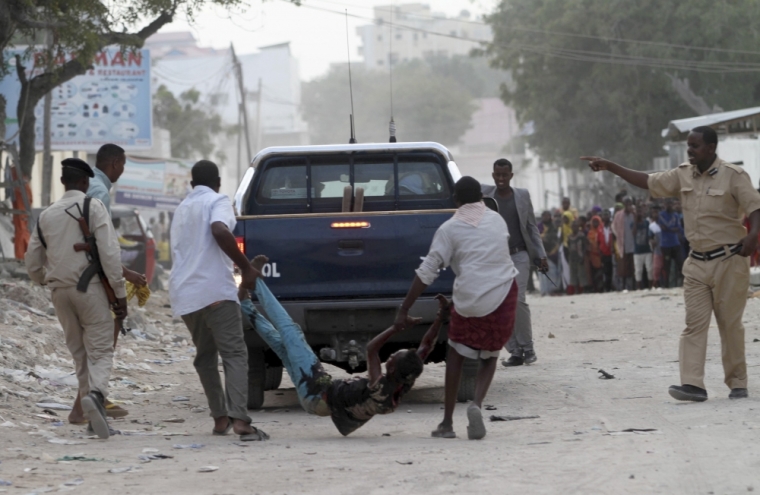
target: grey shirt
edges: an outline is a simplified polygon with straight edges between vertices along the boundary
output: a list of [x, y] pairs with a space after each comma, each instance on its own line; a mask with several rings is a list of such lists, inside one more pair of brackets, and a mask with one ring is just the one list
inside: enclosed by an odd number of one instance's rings
[[499, 209], [499, 213], [507, 224], [509, 233], [509, 245], [510, 249], [518, 248], [527, 249], [526, 244], [521, 231], [519, 222], [519, 218], [515, 201], [515, 195], [513, 194], [508, 198], [501, 198], [498, 194], [494, 194], [494, 198], [497, 202]]

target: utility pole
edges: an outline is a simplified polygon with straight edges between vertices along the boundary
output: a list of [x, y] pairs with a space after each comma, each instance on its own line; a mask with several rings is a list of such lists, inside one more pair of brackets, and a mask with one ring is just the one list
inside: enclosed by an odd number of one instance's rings
[[262, 80], [260, 77], [258, 80], [257, 103], [256, 131], [256, 150], [259, 151], [262, 147], [262, 133], [261, 116], [262, 94]]
[[[51, 114], [52, 96], [50, 91], [44, 96], [43, 133], [43, 149], [42, 189], [41, 200], [42, 207], [51, 205], [52, 170], [53, 166], [51, 151]], [[46, 37], [48, 48], [50, 48], [52, 41], [51, 33], [48, 30]]]
[[[240, 97], [240, 104], [239, 111], [242, 116], [245, 133], [247, 152], [248, 164], [250, 164], [252, 160], [250, 137], [250, 133], [248, 121], [246, 101], [247, 97], [244, 85], [242, 71], [242, 67], [239, 60], [235, 54], [234, 45], [231, 44], [231, 51], [235, 75], [238, 83], [238, 89]], [[240, 173], [238, 178], [240, 180]]]

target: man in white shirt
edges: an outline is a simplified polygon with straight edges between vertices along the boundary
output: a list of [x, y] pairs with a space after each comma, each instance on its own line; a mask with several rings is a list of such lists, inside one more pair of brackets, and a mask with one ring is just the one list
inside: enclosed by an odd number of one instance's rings
[[402, 329], [413, 303], [437, 277], [440, 269], [451, 266], [456, 276], [453, 288], [451, 319], [448, 334], [449, 350], [446, 367], [444, 420], [431, 435], [440, 438], [454, 438], [453, 417], [464, 358], [479, 359], [479, 368], [477, 373], [475, 397], [468, 409], [468, 439], [482, 439], [486, 433], [481, 407], [496, 369], [500, 350], [511, 337], [514, 327], [518, 293], [517, 285], [513, 282], [518, 273], [510, 257], [508, 240], [509, 236], [507, 225], [499, 214], [485, 207], [479, 182], [471, 177], [463, 177], [455, 184], [455, 199], [458, 209], [453, 218], [441, 225], [434, 236], [429, 252], [416, 272], [412, 285], [398, 312], [395, 325]]
[[[219, 194], [220, 182], [218, 167], [212, 162], [203, 159], [192, 167], [192, 191], [176, 209], [171, 229], [171, 249], [174, 263], [170, 278], [169, 296], [174, 315], [182, 318], [191, 333], [196, 350], [194, 364], [204, 390], [215, 425], [211, 433], [225, 436], [231, 429], [244, 440], [262, 440], [268, 438], [265, 433], [250, 426], [251, 420], [247, 413], [247, 392], [248, 356], [243, 334], [242, 318], [237, 295], [238, 290], [233, 277], [233, 261], [243, 272], [241, 287], [253, 289], [259, 272], [253, 268], [246, 257], [238, 248], [232, 230], [237, 223], [231, 203], [227, 197]], [[218, 355], [222, 358], [225, 374], [225, 386], [223, 389], [218, 369]]]

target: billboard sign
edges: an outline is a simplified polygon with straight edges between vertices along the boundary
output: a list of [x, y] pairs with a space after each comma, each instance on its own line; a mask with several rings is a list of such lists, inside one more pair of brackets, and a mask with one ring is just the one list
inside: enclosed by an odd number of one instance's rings
[[158, 159], [145, 159], [128, 156], [124, 172], [115, 185], [115, 203], [119, 204], [173, 211], [191, 189], [191, 165], [178, 160]]
[[[96, 55], [92, 69], [52, 90], [51, 131], [52, 150], [96, 151], [103, 144], [114, 143], [128, 150], [149, 149], [152, 145], [152, 112], [150, 66], [150, 52], [146, 49], [123, 52], [117, 47], [109, 47]], [[14, 67], [10, 67], [8, 73], [0, 82], [0, 93], [7, 99], [6, 138], [17, 142], [18, 123], [16, 113], [21, 86]], [[10, 50], [5, 53], [5, 60], [15, 65], [15, 54], [21, 55], [29, 79], [40, 72], [42, 53], [27, 54], [24, 50]], [[36, 126], [36, 148], [42, 151], [44, 98], [35, 107]], [[62, 55], [55, 63], [64, 64], [69, 58]]]

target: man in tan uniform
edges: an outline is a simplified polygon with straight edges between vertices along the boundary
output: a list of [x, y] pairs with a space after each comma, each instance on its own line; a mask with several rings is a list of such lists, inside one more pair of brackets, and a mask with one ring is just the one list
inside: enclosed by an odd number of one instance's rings
[[[89, 180], [93, 175], [92, 169], [82, 160], [72, 158], [62, 161], [62, 181], [66, 191], [61, 199], [42, 212], [38, 221], [38, 228], [33, 231], [25, 261], [30, 278], [37, 283], [51, 287], [52, 301], [64, 332], [65, 340], [75, 362], [83, 410], [90, 422], [90, 428], [101, 438], [108, 438], [110, 433], [106, 418], [104, 403], [108, 390], [108, 383], [112, 367], [114, 344], [113, 334], [114, 322], [104, 287], [97, 276], [91, 279], [85, 293], [76, 289], [83, 272], [90, 264], [85, 253], [75, 251], [73, 245], [84, 241], [83, 233], [76, 220], [81, 214]], [[101, 200], [92, 199], [89, 206], [89, 228], [96, 241], [103, 270], [118, 299], [114, 312], [119, 319], [127, 315], [126, 294], [120, 257], [120, 246], [109, 215]]]
[[[631, 170], [599, 157], [583, 157], [594, 171], [607, 170], [619, 176], [633, 185], [649, 190], [653, 197], [675, 197], [680, 199], [683, 209], [685, 233], [692, 250], [683, 266], [686, 327], [680, 338], [679, 354], [681, 385], [671, 386], [668, 393], [677, 400], [702, 401], [707, 400], [704, 375], [708, 331], [712, 314], [716, 316], [722, 345], [722, 358], [726, 384], [731, 390], [728, 398], [735, 399], [748, 397], [743, 318], [749, 281], [749, 256], [756, 251], [760, 229], [760, 193], [753, 188], [749, 176], [742, 168], [723, 161], [715, 153], [718, 141], [716, 131], [703, 125], [692, 130], [687, 139], [687, 151], [689, 162], [669, 171], [651, 174]], [[750, 218], [750, 233], [742, 225], [743, 212]]]

